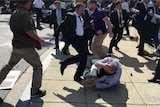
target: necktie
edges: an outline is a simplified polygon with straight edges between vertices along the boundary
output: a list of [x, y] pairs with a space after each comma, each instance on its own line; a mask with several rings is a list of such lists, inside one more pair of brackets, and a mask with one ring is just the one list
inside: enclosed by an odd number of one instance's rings
[[119, 26], [122, 27], [123, 26], [122, 23], [122, 15], [120, 10], [119, 13]]
[[81, 21], [82, 21], [81, 16], [78, 16], [80, 20]]
[[[156, 19], [156, 24], [160, 23], [159, 22], [159, 19], [157, 17]], [[159, 14], [157, 7], [156, 9], [156, 14]]]

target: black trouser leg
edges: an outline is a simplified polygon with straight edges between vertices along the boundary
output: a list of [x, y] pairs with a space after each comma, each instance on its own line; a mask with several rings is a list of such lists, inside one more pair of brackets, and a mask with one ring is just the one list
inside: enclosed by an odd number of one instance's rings
[[156, 70], [154, 78], [159, 79], [160, 79], [160, 60], [159, 58], [158, 63], [156, 67]]
[[116, 29], [118, 30], [117, 34], [116, 43], [115, 41], [115, 46], [117, 46], [117, 45], [122, 38], [123, 32], [123, 28], [118, 28], [120, 29]]
[[41, 12], [41, 9], [37, 8], [36, 9], [36, 17], [37, 27], [41, 26], [40, 25]]

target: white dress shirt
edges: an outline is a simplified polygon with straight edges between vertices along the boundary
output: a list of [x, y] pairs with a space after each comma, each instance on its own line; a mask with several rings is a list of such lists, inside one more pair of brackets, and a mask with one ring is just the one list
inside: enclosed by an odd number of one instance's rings
[[84, 25], [84, 21], [81, 15], [80, 17], [75, 11], [74, 13], [76, 16], [76, 35], [83, 36], [84, 34], [84, 27], [83, 29]]
[[125, 1], [122, 3], [122, 9], [126, 10], [128, 14], [129, 12], [130, 14], [130, 11], [128, 3]]
[[[154, 15], [151, 20], [152, 23], [157, 24], [158, 24], [158, 20]], [[154, 10], [153, 13], [155, 14], [159, 14], [158, 10], [154, 7], [153, 6]], [[156, 11], [157, 11], [157, 12], [156, 13]]]
[[34, 3], [35, 8], [37, 8], [41, 9], [44, 5], [44, 4], [43, 0], [34, 0], [33, 5]]
[[61, 9], [56, 9], [56, 14], [57, 20], [57, 24], [60, 25], [62, 20], [62, 14]]

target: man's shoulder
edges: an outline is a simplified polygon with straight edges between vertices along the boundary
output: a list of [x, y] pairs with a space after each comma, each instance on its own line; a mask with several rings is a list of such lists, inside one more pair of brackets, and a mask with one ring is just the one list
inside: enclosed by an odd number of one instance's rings
[[19, 17], [19, 18], [24, 16], [25, 17], [31, 16], [30, 15], [30, 14], [27, 10], [23, 9], [18, 9], [11, 14], [13, 15], [18, 15]]
[[72, 12], [67, 12], [66, 16], [69, 17], [75, 17], [76, 15]]

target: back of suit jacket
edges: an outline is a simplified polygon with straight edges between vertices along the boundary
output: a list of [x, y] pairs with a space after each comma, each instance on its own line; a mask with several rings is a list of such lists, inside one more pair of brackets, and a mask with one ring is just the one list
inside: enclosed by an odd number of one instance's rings
[[59, 32], [63, 30], [65, 30], [66, 34], [65, 35], [66, 40], [69, 42], [71, 42], [74, 37], [75, 37], [76, 33], [76, 17], [74, 13], [69, 13], [71, 12], [67, 13], [67, 14], [64, 20], [60, 25], [61, 26], [57, 26], [59, 27], [55, 30], [55, 32], [54, 36], [58, 36]]
[[141, 1], [140, 1], [136, 3], [134, 7], [134, 8], [139, 10], [140, 12], [140, 14], [137, 14], [135, 18], [136, 18], [137, 23], [143, 23], [146, 15], [147, 15], [147, 10], [143, 2]]

